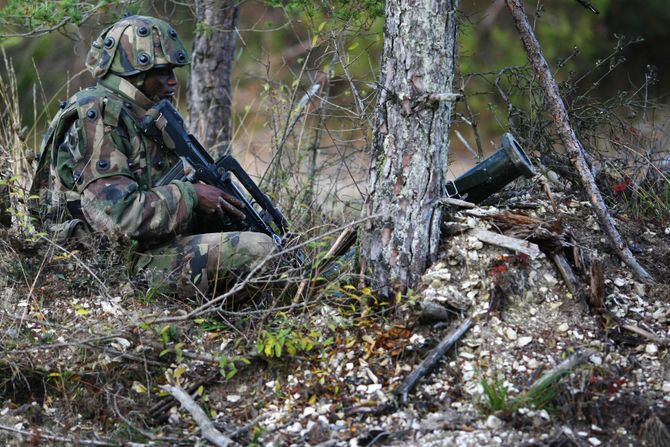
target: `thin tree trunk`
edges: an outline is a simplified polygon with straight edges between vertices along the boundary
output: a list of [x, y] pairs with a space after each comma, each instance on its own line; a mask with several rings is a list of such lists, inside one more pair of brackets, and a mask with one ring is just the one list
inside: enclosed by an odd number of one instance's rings
[[585, 157], [585, 151], [570, 124], [568, 114], [557, 84], [553, 77], [539, 44], [530, 25], [522, 0], [505, 0], [514, 22], [519, 32], [530, 62], [539, 78], [540, 84], [547, 98], [549, 109], [558, 133], [568, 153], [571, 162], [580, 176], [585, 191], [589, 198], [601, 226], [609, 237], [611, 245], [622, 261], [628, 265], [643, 282], [654, 282], [653, 278], [637, 261], [629, 249], [618, 231], [596, 184]]
[[389, 295], [392, 289], [403, 290], [416, 286], [429, 261], [436, 259], [440, 235], [442, 212], [436, 202], [441, 197], [446, 170], [448, 147], [448, 133], [453, 105], [452, 89], [456, 43], [456, 11], [458, 0], [441, 1], [419, 0], [413, 2], [387, 0], [385, 8], [384, 50], [381, 69], [381, 78], [372, 161], [369, 176], [369, 195], [366, 207], [367, 216], [381, 214], [381, 218], [371, 219], [361, 238], [361, 250], [363, 261], [363, 272], [370, 275], [379, 285], [378, 289], [382, 295]]
[[193, 53], [188, 93], [189, 115], [189, 126], [191, 133], [215, 156], [227, 153], [231, 137], [231, 88], [232, 66], [236, 44], [239, 9], [239, 2], [232, 0], [196, 0], [195, 5], [199, 31], [195, 35], [193, 43]]

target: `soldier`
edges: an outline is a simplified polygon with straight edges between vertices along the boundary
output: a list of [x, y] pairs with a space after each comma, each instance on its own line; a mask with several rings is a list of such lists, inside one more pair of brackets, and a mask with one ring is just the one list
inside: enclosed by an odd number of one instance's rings
[[168, 23], [152, 17], [129, 16], [106, 28], [93, 43], [85, 64], [97, 81], [97, 85], [81, 91], [62, 103], [43, 140], [40, 160], [32, 190], [40, 196], [41, 214], [52, 223], [53, 234], [64, 238], [90, 231], [123, 241], [134, 241], [131, 271], [135, 274], [142, 273], [161, 290], [193, 295], [197, 289], [204, 293], [214, 283], [226, 283], [240, 273], [248, 270], [268, 256], [275, 249], [272, 239], [264, 234], [246, 231], [193, 234], [194, 223], [202, 217], [217, 213], [238, 221], [245, 219], [239, 208], [243, 205], [233, 197], [210, 185], [176, 181], [164, 186], [155, 186], [158, 179], [180, 159], [160, 141], [154, 141], [137, 130], [146, 111], [159, 100], [174, 97], [178, 83], [172, 68], [190, 64], [189, 55], [177, 33]]

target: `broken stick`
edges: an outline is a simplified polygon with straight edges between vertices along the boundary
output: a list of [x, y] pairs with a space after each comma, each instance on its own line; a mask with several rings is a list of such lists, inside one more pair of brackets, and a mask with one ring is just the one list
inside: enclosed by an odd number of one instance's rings
[[586, 159], [586, 152], [570, 123], [570, 119], [559, 89], [530, 23], [522, 0], [505, 0], [528, 56], [529, 61], [538, 77], [538, 81], [547, 99], [548, 109], [554, 123], [555, 128], [567, 152], [569, 159], [579, 174], [582, 186], [592, 205], [600, 225], [609, 238], [610, 244], [622, 261], [628, 265], [644, 283], [654, 283], [654, 279], [637, 260], [628, 247], [618, 230], [597, 185]]
[[556, 253], [551, 254], [551, 258], [555, 264], [565, 283], [567, 287], [571, 294], [575, 295], [577, 291], [578, 281], [574, 273], [565, 256], [561, 253], [554, 252]]
[[549, 371], [542, 375], [542, 377], [532, 384], [529, 390], [529, 392], [542, 390], [555, 384], [564, 376], [571, 372], [572, 370], [588, 361], [591, 356], [598, 352], [594, 350], [586, 350], [584, 351], [575, 353]]
[[168, 392], [177, 400], [178, 400], [184, 409], [189, 412], [199, 427], [203, 437], [218, 447], [226, 447], [232, 445], [237, 445], [234, 441], [216, 429], [214, 425], [202, 409], [186, 391], [178, 385], [173, 385], [170, 384], [159, 387]]
[[401, 397], [403, 402], [407, 402], [408, 395], [420, 379], [428, 374], [447, 351], [470, 329], [474, 322], [471, 318], [468, 318], [455, 329], [448, 334], [443, 339], [412, 372], [404, 381], [395, 393]]
[[620, 327], [624, 329], [639, 335], [653, 341], [658, 344], [663, 346], [667, 345], [667, 341], [664, 339], [638, 326], [630, 324], [621, 324]]
[[592, 309], [600, 313], [605, 308], [604, 301], [605, 288], [604, 279], [604, 273], [601, 259], [594, 258], [591, 260], [590, 279], [590, 300], [589, 304]]
[[516, 251], [527, 255], [532, 259], [544, 256], [537, 245], [528, 241], [523, 240], [481, 229], [476, 229], [471, 232], [473, 236], [482, 242]]

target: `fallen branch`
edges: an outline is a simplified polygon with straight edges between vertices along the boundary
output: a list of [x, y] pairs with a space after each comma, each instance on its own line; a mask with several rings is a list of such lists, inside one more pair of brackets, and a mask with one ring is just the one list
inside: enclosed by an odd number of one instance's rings
[[520, 395], [516, 402], [520, 404], [530, 403], [530, 404], [540, 408], [546, 406], [555, 396], [557, 386], [560, 380], [574, 369], [579, 366], [588, 361], [589, 357], [595, 354], [596, 350], [587, 350], [582, 352], [578, 352], [569, 357], [552, 369], [544, 374], [530, 386], [528, 390]]
[[505, 248], [528, 255], [532, 259], [543, 257], [544, 255], [536, 244], [523, 240], [503, 235], [486, 230], [480, 229], [476, 229], [472, 231], [472, 236], [473, 236], [482, 242]]
[[428, 374], [447, 351], [471, 328], [474, 322], [471, 318], [468, 318], [455, 329], [448, 334], [427, 356], [402, 383], [395, 393], [401, 397], [403, 402], [407, 402], [408, 394], [412, 390], [419, 380]]
[[479, 207], [474, 203], [452, 197], [446, 197], [439, 199], [438, 203], [441, 204], [451, 205], [456, 207], [472, 209]]
[[654, 334], [647, 330], [634, 325], [628, 324], [621, 324], [620, 327], [625, 330], [629, 331], [648, 339], [662, 346], [667, 345], [668, 341]]
[[53, 441], [67, 444], [68, 445], [81, 445], [104, 446], [117, 446], [119, 443], [114, 442], [90, 440], [69, 438], [58, 436], [45, 434], [37, 428], [33, 431], [29, 431], [18, 429], [14, 427], [0, 424], [0, 430], [16, 433], [22, 436], [29, 437], [30, 439], [30, 445], [38, 445], [42, 439], [43, 440]]
[[[168, 419], [168, 415], [167, 414], [169, 410], [174, 404], [174, 400], [172, 396], [163, 396], [157, 403], [150, 408], [149, 414], [156, 422], [162, 422]], [[195, 396], [199, 387], [212, 382], [216, 378], [219, 372], [209, 374], [207, 377], [195, 381], [186, 388], [185, 392], [191, 395]]]
[[604, 299], [605, 289], [603, 268], [601, 260], [595, 258], [591, 260], [590, 277], [590, 300], [589, 305], [593, 311], [601, 312], [604, 308], [605, 310]]
[[618, 231], [599, 190], [587, 162], [584, 149], [570, 124], [568, 114], [557, 84], [552, 74], [528, 19], [522, 0], [505, 0], [528, 56], [529, 60], [535, 71], [548, 102], [550, 112], [557, 131], [568, 153], [571, 162], [579, 174], [582, 185], [590, 200], [600, 224], [608, 236], [612, 247], [623, 262], [627, 264], [643, 282], [653, 283], [654, 279], [638, 262], [629, 249]]
[[221, 447], [226, 447], [230, 445], [237, 445], [234, 441], [216, 429], [214, 425], [202, 409], [184, 389], [177, 385], [172, 385], [168, 384], [160, 387], [162, 389], [170, 393], [173, 397], [179, 401], [184, 409], [189, 412], [199, 427], [203, 437], [215, 445]]
[[577, 289], [578, 281], [574, 273], [565, 256], [561, 253], [554, 253], [550, 255], [552, 260], [556, 266], [568, 289], [572, 295], [576, 295]]
[[530, 393], [539, 391], [558, 382], [558, 380], [575, 368], [588, 361], [589, 357], [597, 352], [593, 350], [588, 350], [576, 353], [569, 357], [565, 360], [549, 371], [542, 375], [542, 377], [532, 384], [528, 392]]

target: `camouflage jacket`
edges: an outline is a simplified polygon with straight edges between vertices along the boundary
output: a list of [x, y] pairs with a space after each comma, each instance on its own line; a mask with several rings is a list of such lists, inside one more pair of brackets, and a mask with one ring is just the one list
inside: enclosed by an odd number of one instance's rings
[[38, 196], [39, 213], [52, 222], [63, 222], [73, 218], [85, 221], [92, 230], [114, 238], [132, 238], [147, 246], [155, 245], [189, 229], [198, 198], [192, 184], [175, 180], [166, 186], [154, 186], [159, 178], [177, 162], [178, 158], [173, 152], [142, 134], [137, 126], [153, 103], [124, 78], [110, 74], [98, 81], [98, 85], [81, 91], [62, 104], [61, 109], [52, 121], [42, 143], [40, 159], [31, 193]]

